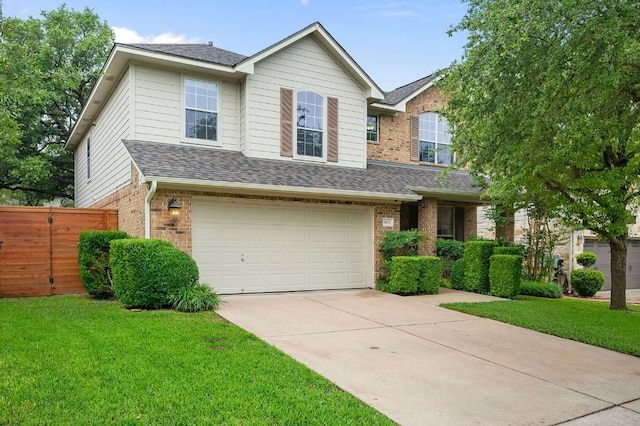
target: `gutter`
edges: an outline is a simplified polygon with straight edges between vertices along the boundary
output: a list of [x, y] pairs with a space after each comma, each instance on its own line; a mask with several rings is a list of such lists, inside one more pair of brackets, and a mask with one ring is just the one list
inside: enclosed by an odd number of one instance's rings
[[233, 182], [177, 178], [167, 178], [152, 176], [147, 176], [147, 181], [157, 185], [158, 182], [164, 186], [194, 188], [194, 187], [236, 192], [243, 191], [261, 193], [268, 193], [275, 196], [291, 196], [298, 197], [303, 196], [308, 198], [321, 197], [328, 197], [342, 199], [355, 199], [365, 201], [381, 201], [388, 202], [417, 201], [422, 199], [422, 196], [417, 194], [405, 194], [347, 190], [340, 190], [321, 188], [301, 187], [277, 185], [265, 184], [253, 184]]
[[145, 239], [150, 239], [151, 235], [151, 227], [150, 206], [151, 200], [155, 194], [157, 189], [157, 184], [158, 184], [157, 180], [152, 180], [151, 183], [148, 194], [145, 198]]

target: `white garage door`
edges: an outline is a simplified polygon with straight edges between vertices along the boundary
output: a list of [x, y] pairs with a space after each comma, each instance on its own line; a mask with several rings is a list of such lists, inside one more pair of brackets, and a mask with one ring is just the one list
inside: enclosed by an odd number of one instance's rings
[[372, 209], [366, 207], [221, 199], [217, 198], [194, 198], [192, 205], [192, 254], [199, 267], [201, 280], [222, 294], [356, 288], [373, 287], [373, 222]]

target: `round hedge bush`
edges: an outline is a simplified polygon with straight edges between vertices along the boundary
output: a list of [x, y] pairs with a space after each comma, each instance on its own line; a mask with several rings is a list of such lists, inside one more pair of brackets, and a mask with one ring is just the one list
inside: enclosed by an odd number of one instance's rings
[[594, 265], [597, 261], [597, 255], [592, 252], [586, 251], [576, 256], [576, 259], [577, 263], [584, 267], [588, 267]]
[[157, 309], [170, 306], [172, 296], [176, 295], [183, 287], [197, 285], [199, 278], [199, 271], [196, 263], [189, 255], [173, 246], [168, 242], [159, 240], [128, 239], [113, 241], [111, 245], [111, 263], [113, 278], [113, 287], [116, 298], [128, 307], [151, 309]]
[[81, 282], [89, 294], [95, 298], [108, 299], [114, 296], [112, 285], [111, 272], [109, 264], [110, 243], [114, 240], [131, 238], [126, 232], [115, 230], [93, 230], [81, 232], [79, 236], [78, 249], [78, 258]]
[[459, 258], [461, 259], [456, 260], [453, 265], [451, 269], [450, 281], [453, 289], [464, 290], [465, 261], [464, 258]]
[[577, 269], [572, 271], [571, 276], [571, 285], [574, 291], [576, 291], [581, 297], [590, 297], [595, 295], [603, 286], [605, 282], [605, 277], [603, 271], [595, 270]]

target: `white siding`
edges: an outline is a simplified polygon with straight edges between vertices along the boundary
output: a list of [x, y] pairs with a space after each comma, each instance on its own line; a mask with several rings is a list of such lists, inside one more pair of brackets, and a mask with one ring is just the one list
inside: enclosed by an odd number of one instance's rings
[[[129, 183], [131, 178], [130, 159], [121, 141], [130, 137], [130, 88], [129, 75], [127, 71], [116, 87], [88, 134], [79, 145], [74, 154], [75, 170], [75, 206], [80, 207], [87, 207], [104, 198]], [[91, 140], [91, 180], [87, 181], [86, 147], [89, 136]]]
[[239, 83], [239, 146], [242, 153], [246, 152], [246, 138], [247, 140], [246, 129], [247, 125], [246, 118], [246, 82]]
[[256, 64], [254, 74], [247, 77], [247, 115], [249, 119], [247, 133], [248, 155], [262, 158], [283, 159], [280, 155], [280, 111], [279, 92], [281, 87], [291, 88], [295, 91], [313, 91], [325, 97], [325, 110], [327, 96], [339, 98], [339, 165], [360, 168], [364, 168], [366, 160], [365, 124], [366, 120], [366, 100], [364, 91], [355, 82], [312, 37], [307, 37]]
[[173, 71], [157, 69], [145, 66], [136, 65], [135, 90], [136, 95], [135, 110], [136, 120], [135, 139], [140, 140], [178, 144], [184, 141], [184, 132], [182, 90], [182, 78], [187, 77], [215, 82], [219, 85], [218, 139], [223, 149], [237, 150], [239, 145], [238, 104], [238, 91], [237, 84], [233, 82], [222, 81], [214, 77], [208, 77], [200, 75], [194, 76]]

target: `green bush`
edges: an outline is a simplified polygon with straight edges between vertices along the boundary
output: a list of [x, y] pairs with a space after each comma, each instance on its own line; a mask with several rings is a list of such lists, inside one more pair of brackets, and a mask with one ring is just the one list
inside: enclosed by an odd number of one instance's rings
[[436, 253], [438, 257], [445, 259], [454, 261], [461, 258], [464, 254], [464, 243], [460, 241], [455, 240], [438, 238], [435, 242], [436, 246]]
[[455, 261], [451, 269], [451, 274], [450, 278], [453, 289], [462, 290], [465, 288], [464, 285], [465, 267], [466, 263], [464, 257]]
[[495, 255], [510, 255], [523, 256], [524, 251], [524, 247], [520, 245], [514, 245], [510, 246], [498, 246], [494, 248], [493, 253]]
[[501, 297], [512, 298], [518, 294], [519, 287], [522, 274], [522, 257], [518, 255], [497, 254], [490, 257], [490, 270], [489, 274], [490, 282], [490, 294], [494, 296]]
[[418, 294], [437, 294], [441, 278], [441, 262], [439, 258], [430, 256], [397, 256], [392, 259], [391, 264], [389, 282], [381, 289], [391, 293], [403, 295]]
[[112, 287], [111, 270], [109, 264], [110, 254], [109, 256], [110, 244], [113, 240], [130, 238], [126, 232], [114, 230], [96, 230], [90, 231], [80, 232], [78, 246], [78, 258], [81, 282], [91, 296], [104, 299], [111, 298], [114, 296]]
[[129, 307], [155, 309], [166, 307], [170, 305], [170, 297], [178, 293], [181, 288], [194, 285], [198, 282], [199, 274], [195, 261], [187, 254], [171, 245], [168, 241], [156, 240], [128, 239], [113, 241], [111, 245], [111, 265], [113, 277], [113, 287], [116, 298]]
[[562, 298], [562, 290], [559, 285], [554, 283], [544, 282], [539, 282], [533, 281], [523, 280], [520, 282], [519, 295], [525, 295], [538, 297], [553, 298]]
[[589, 267], [593, 265], [597, 262], [597, 256], [595, 253], [586, 251], [576, 256], [576, 259], [577, 263], [584, 267]]
[[576, 291], [581, 297], [590, 297], [594, 295], [601, 289], [605, 282], [605, 277], [603, 272], [598, 270], [576, 269], [571, 272], [571, 283], [572, 289]]
[[465, 252], [463, 257], [465, 261], [464, 290], [480, 293], [488, 293], [490, 288], [489, 283], [489, 276], [490, 258], [496, 245], [495, 241], [479, 240], [465, 242]]
[[383, 254], [385, 260], [387, 261], [391, 260], [394, 256], [417, 256], [419, 244], [426, 238], [426, 233], [415, 230], [397, 231], [386, 231], [383, 239], [380, 244], [379, 249]]
[[183, 312], [196, 312], [214, 310], [217, 308], [221, 301], [219, 295], [206, 285], [201, 283], [182, 287], [174, 294], [169, 297], [169, 301], [172, 307], [177, 310]]

